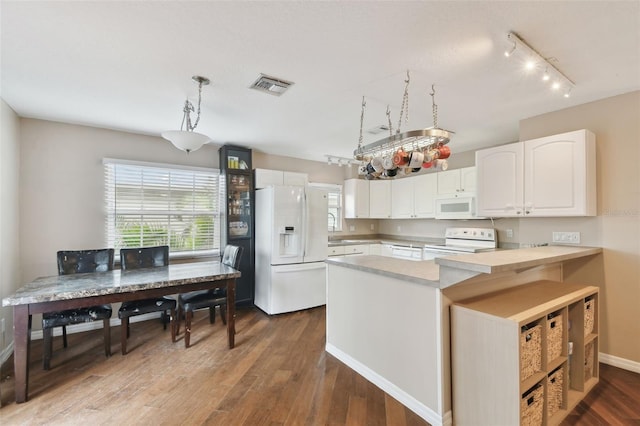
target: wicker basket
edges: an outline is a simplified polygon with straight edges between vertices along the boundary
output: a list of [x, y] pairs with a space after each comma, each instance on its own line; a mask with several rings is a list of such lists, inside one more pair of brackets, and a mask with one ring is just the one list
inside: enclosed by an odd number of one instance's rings
[[538, 385], [523, 395], [520, 405], [521, 426], [537, 426], [543, 424], [543, 398], [544, 390], [541, 385]]
[[547, 405], [548, 417], [550, 417], [562, 407], [563, 401], [563, 368], [561, 367], [550, 374], [547, 379]]
[[595, 308], [595, 299], [590, 299], [585, 301], [584, 310], [584, 326], [585, 336], [586, 336], [593, 332], [594, 328]]
[[557, 314], [554, 316], [550, 316], [547, 321], [547, 363], [561, 356], [563, 344], [563, 319], [562, 314]]
[[541, 354], [541, 324], [529, 327], [522, 327], [520, 338], [520, 354], [521, 362], [520, 379], [523, 381], [530, 377], [535, 373], [541, 370]]
[[585, 374], [585, 381], [586, 381], [593, 377], [594, 373], [594, 345], [592, 341], [585, 346], [585, 358], [584, 362]]

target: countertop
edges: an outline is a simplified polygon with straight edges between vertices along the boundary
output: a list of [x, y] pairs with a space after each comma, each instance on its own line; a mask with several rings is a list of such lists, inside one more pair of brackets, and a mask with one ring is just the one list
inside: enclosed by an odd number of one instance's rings
[[426, 244], [444, 244], [444, 238], [428, 238], [416, 240], [406, 239], [400, 239], [396, 237], [372, 236], [372, 238], [356, 238], [358, 237], [340, 239], [328, 240], [328, 247], [339, 246], [343, 246], [363, 244], [389, 244], [400, 245], [408, 247], [417, 247], [422, 248]]
[[560, 246], [545, 246], [539, 247], [456, 255], [438, 258], [434, 260], [413, 261], [383, 256], [371, 255], [329, 258], [325, 261], [330, 264], [383, 275], [441, 288], [456, 284], [449, 281], [441, 283], [440, 274], [440, 268], [455, 269], [466, 273], [460, 275], [460, 281], [466, 278], [483, 273], [488, 274], [522, 269], [594, 255], [602, 252], [602, 248], [590, 247]]
[[157, 288], [177, 286], [184, 284], [212, 281], [240, 277], [240, 272], [219, 262], [198, 262], [196, 263], [173, 264], [165, 267], [149, 268], [123, 271], [115, 270], [106, 272], [50, 276], [38, 278], [17, 290], [15, 294], [3, 299], [2, 306], [8, 306], [104, 295], [138, 291]]

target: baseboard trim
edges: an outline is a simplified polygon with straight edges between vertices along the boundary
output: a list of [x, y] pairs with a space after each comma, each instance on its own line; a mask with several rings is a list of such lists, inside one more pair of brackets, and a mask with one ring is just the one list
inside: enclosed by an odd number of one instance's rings
[[599, 353], [599, 361], [605, 364], [609, 365], [630, 371], [637, 373], [640, 373], [640, 362], [638, 362], [603, 353]]
[[[70, 334], [83, 332], [100, 329], [104, 326], [102, 321], [93, 321], [84, 323], [67, 326], [67, 334]], [[151, 320], [160, 318], [160, 313], [156, 312], [130, 317], [130, 323], [133, 323]], [[43, 338], [43, 334], [42, 330], [34, 330], [31, 334], [31, 340], [38, 340]], [[110, 326], [112, 327], [121, 325], [121, 320], [118, 318], [110, 318]], [[62, 327], [55, 327], [53, 330], [53, 336], [62, 336]]]
[[388, 394], [400, 402], [408, 408], [433, 426], [448, 426], [452, 425], [452, 414], [450, 410], [443, 416], [440, 415], [380, 375], [336, 347], [330, 343], [326, 343], [325, 349], [329, 353], [361, 375]]

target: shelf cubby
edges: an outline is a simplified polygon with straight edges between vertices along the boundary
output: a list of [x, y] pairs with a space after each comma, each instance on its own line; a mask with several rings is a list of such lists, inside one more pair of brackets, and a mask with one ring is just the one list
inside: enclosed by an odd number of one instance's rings
[[598, 381], [598, 287], [550, 281], [539, 281], [458, 302], [451, 307], [453, 395], [453, 420], [456, 425], [493, 425], [497, 424], [546, 425], [558, 425]]

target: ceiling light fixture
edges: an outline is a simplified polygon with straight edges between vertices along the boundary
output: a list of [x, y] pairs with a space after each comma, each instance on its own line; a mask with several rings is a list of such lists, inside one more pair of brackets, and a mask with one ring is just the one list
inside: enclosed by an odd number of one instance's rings
[[197, 116], [195, 121], [192, 125], [191, 114], [194, 110], [193, 104], [187, 99], [185, 102], [183, 110], [183, 118], [180, 130], [171, 130], [160, 133], [162, 137], [170, 141], [175, 147], [188, 153], [196, 150], [202, 147], [202, 145], [211, 141], [209, 137], [200, 133], [194, 132], [200, 120], [201, 106], [201, 96], [202, 86], [210, 83], [209, 78], [198, 76], [193, 76], [192, 79], [198, 83], [198, 95]]
[[525, 69], [529, 72], [538, 69], [542, 72], [542, 81], [547, 82], [552, 81], [551, 88], [554, 91], [562, 91], [567, 99], [571, 91], [576, 84], [554, 65], [550, 61], [555, 58], [544, 58], [538, 51], [528, 44], [515, 33], [511, 32], [506, 36], [511, 44], [505, 52], [505, 56], [508, 58], [518, 57], [523, 61]]

